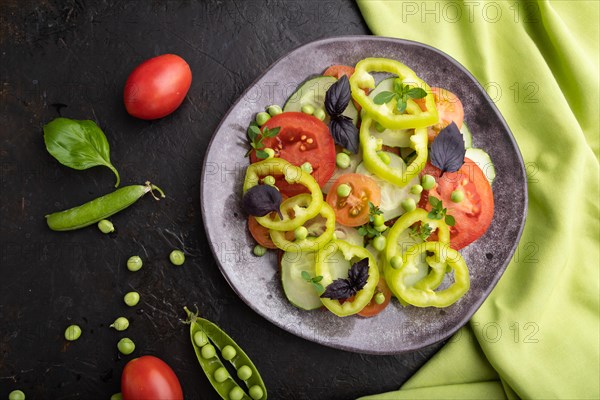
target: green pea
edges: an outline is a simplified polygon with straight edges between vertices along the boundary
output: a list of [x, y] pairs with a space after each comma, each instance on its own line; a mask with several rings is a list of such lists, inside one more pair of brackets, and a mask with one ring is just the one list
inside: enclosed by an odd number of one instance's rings
[[214, 372], [213, 376], [214, 378], [217, 382], [221, 383], [228, 379], [229, 375], [229, 374], [226, 368], [224, 367], [220, 367]]
[[97, 225], [99, 230], [103, 233], [107, 234], [115, 231], [114, 226], [112, 222], [108, 220], [104, 219], [100, 221], [99, 221]]
[[258, 112], [255, 118], [256, 123], [260, 126], [263, 126], [271, 117], [268, 113], [264, 112]]
[[209, 343], [209, 339], [204, 331], [199, 330], [194, 333], [193, 339], [196, 346], [202, 348]]
[[281, 107], [278, 105], [269, 105], [266, 110], [270, 116], [274, 116], [282, 113], [283, 112]]
[[215, 347], [211, 344], [205, 344], [201, 349], [201, 354], [204, 359], [208, 359], [212, 358], [216, 356], [216, 352]]
[[393, 256], [390, 260], [390, 265], [395, 269], [399, 269], [402, 267], [403, 263], [402, 257], [397, 255], [395, 256]]
[[385, 221], [384, 217], [382, 214], [378, 214], [373, 217], [373, 223], [375, 226], [379, 226], [384, 225]]
[[254, 400], [259, 400], [264, 397], [264, 393], [261, 387], [257, 385], [253, 385], [255, 386], [250, 387], [249, 392], [250, 397]]
[[301, 169], [305, 172], [309, 174], [310, 174], [313, 172], [313, 168], [310, 162], [306, 162], [301, 165]]
[[372, 240], [372, 244], [374, 248], [378, 251], [382, 251], [385, 249], [386, 243], [386, 238], [383, 236], [381, 235], [376, 237]]
[[266, 148], [262, 150], [265, 151], [267, 154], [269, 159], [270, 158], [274, 158], [275, 154], [275, 151], [271, 148]]
[[237, 375], [239, 379], [244, 381], [248, 379], [252, 376], [252, 369], [246, 365], [242, 365], [237, 371]]
[[314, 113], [315, 109], [312, 105], [306, 104], [301, 107], [301, 111], [306, 114], [311, 115]]
[[117, 344], [118, 351], [125, 355], [129, 355], [130, 354], [135, 350], [135, 346], [134, 342], [130, 339], [125, 337], [125, 338], [120, 339]]
[[120, 392], [118, 393], [116, 393], [111, 396], [110, 400], [122, 400], [122, 393]]
[[14, 390], [10, 392], [8, 398], [10, 400], [25, 400], [25, 395], [23, 391], [19, 390]]
[[127, 262], [127, 266], [128, 270], [133, 272], [137, 271], [141, 269], [143, 265], [142, 259], [138, 256], [133, 256], [129, 258]]
[[457, 203], [458, 203], [464, 200], [464, 192], [460, 190], [456, 190], [451, 193], [451, 201]]
[[140, 299], [140, 296], [138, 292], [131, 291], [133, 292], [128, 292], [124, 297], [124, 301], [126, 305], [132, 307], [138, 304]]
[[391, 162], [390, 155], [385, 152], [381, 151], [377, 152], [377, 153], [379, 157], [384, 164], [389, 165]]
[[305, 240], [308, 236], [308, 229], [302, 225], [294, 230], [294, 235], [296, 240], [300, 241]]
[[[134, 203], [146, 194], [155, 190], [159, 192], [161, 197], [165, 197], [164, 192], [159, 188], [147, 181], [145, 185], [132, 185], [120, 188], [113, 192], [95, 199], [82, 205], [66, 210], [50, 214], [46, 216], [46, 221], [49, 228], [55, 231], [66, 231], [79, 229], [96, 223], [111, 216], [128, 207]], [[152, 193], [154, 198], [159, 199]]]
[[235, 386], [229, 393], [229, 399], [232, 400], [242, 400], [245, 394], [243, 390], [238, 386]]
[[222, 350], [222, 356], [224, 359], [228, 361], [233, 359], [236, 355], [237, 353], [235, 349], [230, 345], [226, 345]]
[[313, 116], [322, 121], [325, 119], [326, 115], [325, 111], [324, 110], [319, 108], [314, 111]]
[[269, 175], [265, 177], [264, 176], [263, 180], [262, 180], [264, 184], [272, 186], [276, 184], [275, 183], [276, 181], [274, 177], [270, 175]]
[[377, 230], [379, 232], [383, 232], [388, 229], [388, 225], [387, 227], [384, 223], [383, 225], [378, 225], [374, 226], [375, 230]]
[[380, 305], [384, 303], [385, 299], [385, 295], [381, 292], [377, 292], [374, 297], [374, 300], [376, 304]]
[[382, 126], [379, 122], [375, 122], [375, 130], [376, 128], [377, 132], [381, 132], [380, 133], [386, 130], [386, 128]]
[[268, 250], [264, 247], [260, 245], [256, 245], [253, 249], [253, 252], [255, 256], [261, 257], [265, 255], [267, 251]]
[[421, 180], [421, 183], [424, 190], [430, 190], [434, 187], [435, 183], [435, 178], [432, 176], [428, 174], [424, 174]]
[[129, 322], [127, 318], [123, 317], [118, 317], [109, 327], [113, 328], [118, 331], [122, 331], [126, 330], [129, 326]]
[[416, 207], [416, 203], [414, 199], [412, 198], [407, 198], [401, 202], [401, 205], [406, 212], [409, 212], [415, 209]]
[[78, 339], [81, 336], [82, 332], [81, 328], [78, 325], [74, 324], [67, 327], [64, 334], [65, 339], [69, 341], [74, 341]]
[[337, 188], [337, 195], [340, 197], [348, 197], [350, 194], [352, 190], [351, 186], [347, 184], [340, 184]]
[[410, 190], [410, 193], [417, 195], [421, 194], [421, 193], [423, 190], [423, 186], [416, 184], [418, 185], [413, 185]]
[[185, 257], [184, 253], [180, 250], [174, 250], [170, 253], [169, 258], [171, 263], [176, 266], [180, 266], [183, 265], [185, 261]]
[[336, 166], [342, 169], [345, 169], [349, 167], [351, 163], [351, 160], [348, 154], [341, 152], [343, 153], [338, 153], [336, 156]]

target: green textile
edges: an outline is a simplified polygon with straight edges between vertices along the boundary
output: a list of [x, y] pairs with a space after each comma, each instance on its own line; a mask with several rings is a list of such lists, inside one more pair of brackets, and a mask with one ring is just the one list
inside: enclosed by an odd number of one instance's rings
[[569, 399], [600, 398], [600, 344], [599, 271], [600, 267], [599, 120], [599, 1], [385, 1], [358, 0], [359, 7], [373, 34], [413, 40], [433, 46], [447, 53], [467, 68], [488, 91], [510, 127], [522, 152], [528, 174], [529, 205], [527, 222], [518, 250], [497, 286], [466, 327], [462, 328], [442, 350], [396, 392], [370, 396], [364, 399], [469, 398], [554, 398]]

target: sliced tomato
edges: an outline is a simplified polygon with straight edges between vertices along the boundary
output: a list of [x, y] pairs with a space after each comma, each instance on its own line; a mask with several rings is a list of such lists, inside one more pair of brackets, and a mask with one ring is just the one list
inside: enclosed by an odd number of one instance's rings
[[329, 67], [323, 72], [324, 77], [325, 76], [331, 76], [336, 78], [339, 79], [344, 75], [345, 75], [349, 78], [351, 77], [355, 70], [355, 68], [351, 66], [343, 65], [333, 65]]
[[[353, 227], [363, 225], [369, 221], [369, 214], [370, 210], [369, 203], [379, 206], [381, 201], [381, 192], [379, 187], [373, 179], [365, 175], [353, 173], [341, 175], [335, 182], [328, 193], [326, 199], [327, 203], [334, 209], [336, 217], [336, 221], [343, 225]], [[340, 197], [337, 193], [337, 188], [342, 184], [346, 184], [351, 187], [351, 191], [348, 197]]]
[[[494, 212], [494, 200], [491, 187], [486, 177], [478, 165], [466, 157], [463, 166], [457, 171], [452, 173], [446, 172], [442, 174], [440, 169], [428, 163], [420, 175], [429, 174], [435, 178], [436, 184], [433, 189], [423, 192], [418, 206], [431, 211], [432, 207], [429, 202], [430, 195], [442, 200], [443, 207], [447, 209], [447, 214], [455, 217], [455, 225], [450, 227], [451, 247], [458, 250], [468, 245], [483, 235], [491, 224]], [[456, 190], [461, 190], [464, 194], [464, 199], [458, 203], [451, 202], [451, 193]], [[436, 240], [434, 234], [431, 240]]]
[[391, 292], [387, 285], [385, 278], [381, 277], [374, 294], [380, 293], [384, 293], [385, 299], [382, 304], [377, 304], [373, 298], [358, 314], [363, 317], [372, 317], [378, 314], [382, 311], [389, 305], [391, 298]]
[[[301, 112], [284, 112], [269, 119], [262, 129], [266, 128], [271, 129], [279, 127], [280, 131], [275, 137], [263, 139], [264, 147], [274, 149], [276, 157], [282, 158], [296, 166], [300, 166], [306, 162], [310, 163], [313, 169], [312, 175], [321, 187], [331, 178], [336, 166], [335, 159], [336, 155], [334, 142], [327, 125], [315, 117]], [[287, 183], [283, 177], [276, 177], [276, 185], [282, 193], [291, 196], [307, 192], [306, 188], [301, 185]], [[252, 163], [260, 160], [256, 155], [255, 151], [251, 151], [250, 158]]]
[[[428, 128], [428, 134], [429, 142], [432, 142], [442, 129], [447, 126], [452, 122], [455, 122], [459, 129], [462, 127], [464, 116], [464, 109], [461, 101], [455, 94], [445, 89], [437, 87], [431, 87], [439, 117], [438, 123]], [[425, 99], [415, 100], [421, 109], [425, 110]]]
[[258, 244], [266, 248], [271, 249], [276, 249], [277, 247], [273, 242], [270, 237], [268, 228], [264, 227], [257, 222], [255, 216], [248, 216], [248, 227], [250, 232], [252, 236]]

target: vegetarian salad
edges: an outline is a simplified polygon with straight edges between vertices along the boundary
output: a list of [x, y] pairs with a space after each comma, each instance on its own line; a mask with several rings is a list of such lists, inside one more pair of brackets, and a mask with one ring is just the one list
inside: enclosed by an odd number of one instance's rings
[[464, 121], [464, 111], [460, 98], [443, 88], [431, 87], [400, 61], [382, 58], [365, 58], [353, 66], [336, 65], [302, 83], [282, 107], [273, 105], [258, 113], [248, 130], [250, 164], [244, 177], [242, 204], [248, 215], [248, 229], [257, 243], [253, 253], [260, 257], [269, 249], [277, 249], [283, 290], [288, 300], [299, 309], [311, 310], [323, 307], [340, 317], [356, 314], [371, 318], [385, 309], [393, 295], [405, 306], [426, 307], [447, 307], [458, 301], [469, 289], [470, 282], [468, 266], [459, 251], [483, 235], [491, 224], [495, 207], [491, 188], [496, 172], [489, 156], [483, 149], [473, 148], [471, 134]]

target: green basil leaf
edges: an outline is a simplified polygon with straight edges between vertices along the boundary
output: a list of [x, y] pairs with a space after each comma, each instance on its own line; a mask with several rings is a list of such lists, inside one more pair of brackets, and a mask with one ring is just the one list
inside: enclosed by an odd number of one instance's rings
[[260, 134], [260, 130], [257, 125], [251, 125], [248, 130], [248, 136], [251, 142], [254, 142], [256, 139]]
[[446, 215], [445, 220], [445, 221], [448, 226], [454, 226], [455, 224], [455, 219], [454, 217], [450, 215]]
[[110, 149], [109, 144], [102, 130], [92, 120], [74, 120], [66, 118], [57, 118], [44, 126], [44, 140], [48, 152], [62, 164], [68, 167], [79, 170], [84, 170], [96, 166], [105, 166], [112, 170], [117, 179], [115, 187], [119, 187], [120, 179], [118, 172], [110, 161]]
[[311, 281], [311, 277], [309, 273], [306, 271], [301, 271], [301, 277], [305, 280], [310, 282]]
[[377, 94], [373, 100], [374, 103], [380, 105], [386, 103], [387, 103], [393, 99], [396, 95], [396, 93], [387, 91], [380, 92], [382, 93]]
[[420, 99], [426, 97], [427, 93], [424, 89], [416, 87], [415, 88], [411, 88], [407, 93], [410, 98], [415, 99]]
[[256, 150], [256, 154], [257, 158], [262, 159], [266, 159], [270, 156], [269, 155], [266, 151], [262, 150]]
[[407, 105], [406, 99], [403, 97], [399, 97], [396, 106], [396, 108], [399, 113], [404, 113], [406, 109]]

